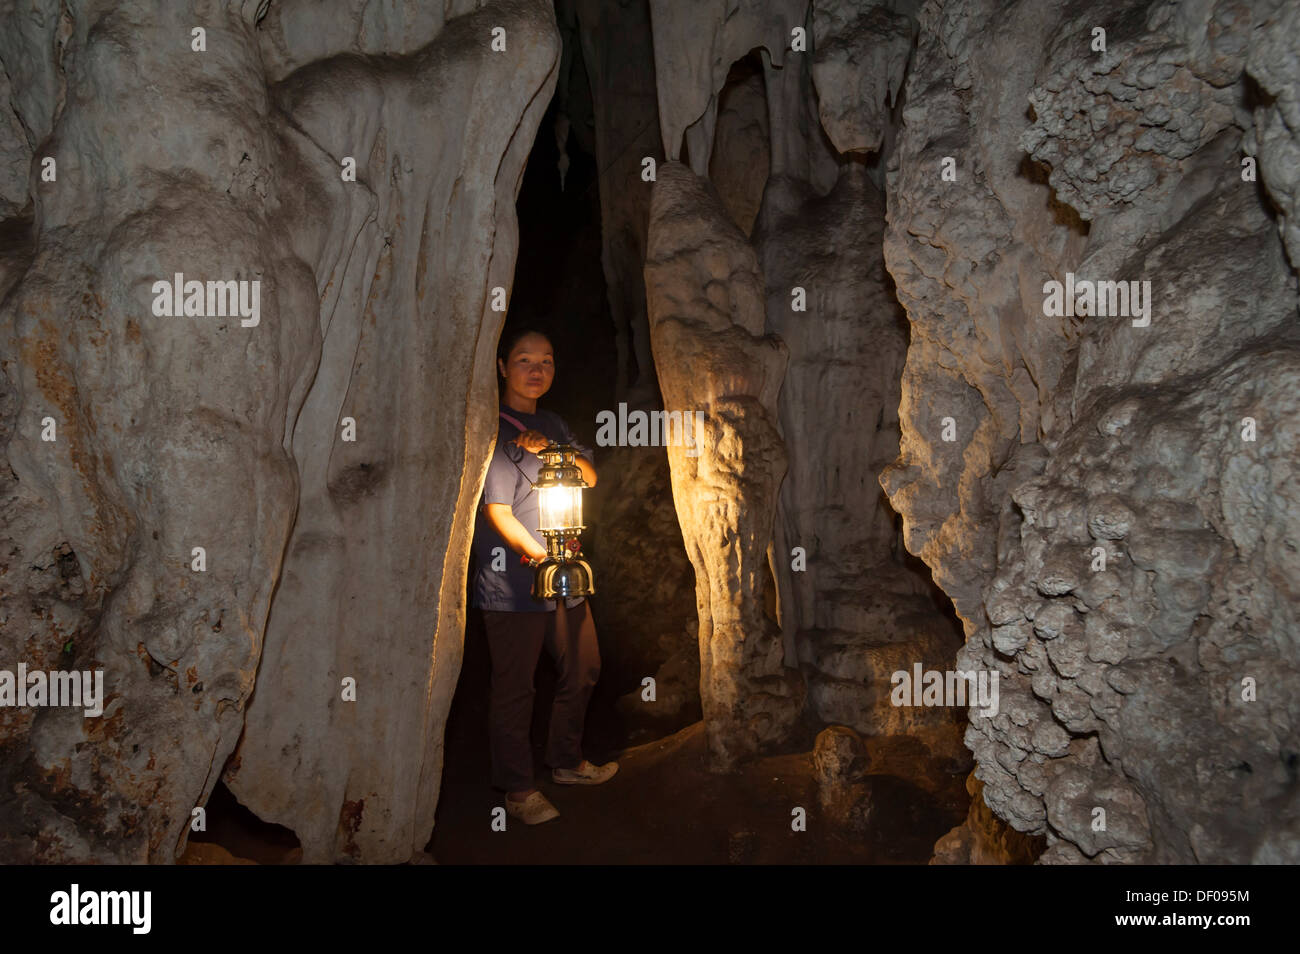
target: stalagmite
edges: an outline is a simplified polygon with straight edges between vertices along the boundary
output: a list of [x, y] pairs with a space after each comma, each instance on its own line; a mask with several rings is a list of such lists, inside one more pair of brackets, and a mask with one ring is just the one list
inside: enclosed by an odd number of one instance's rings
[[[444, 728], [462, 658], [467, 560], [474, 511], [495, 435], [495, 350], [510, 306], [519, 241], [515, 205], [543, 118], [547, 181], [602, 215], [555, 274], [599, 272], [580, 294], [534, 304], [583, 347], [598, 320], [615, 326], [605, 365], [577, 353], [564, 370], [610, 369], [612, 400], [592, 411], [610, 442], [586, 537], [609, 611], [600, 634], [636, 672], [622, 710], [703, 718], [711, 769], [728, 772], [772, 751], [807, 760], [810, 798], [855, 838], [883, 838], [884, 774], [913, 802], [932, 796], [944, 815], [916, 839], [940, 863], [1292, 863], [1300, 861], [1300, 480], [1300, 4], [1286, 0], [1150, 3], [1133, 0], [451, 0], [443, 3], [297, 0], [205, 2], [0, 2], [0, 861], [175, 862], [219, 782], [259, 819], [290, 829], [308, 863], [405, 862], [425, 849], [442, 789]], [[701, 422], [684, 443], [639, 426], [668, 420]], [[730, 831], [731, 860], [751, 858], [755, 834]]]
[[701, 695], [713, 767], [729, 770], [740, 759], [786, 737], [802, 702], [802, 683], [795, 671], [784, 668], [779, 628], [763, 611], [763, 589], [767, 584], [767, 555], [778, 486], [786, 468], [785, 450], [776, 428], [776, 396], [786, 364], [786, 350], [779, 340], [764, 334], [764, 284], [752, 248], [724, 212], [715, 191], [679, 162], [660, 165], [652, 199], [645, 280], [655, 360], [667, 409], [704, 413], [705, 436], [695, 457], [679, 444], [668, 448], [674, 499], [690, 559], [695, 569], [701, 664]]

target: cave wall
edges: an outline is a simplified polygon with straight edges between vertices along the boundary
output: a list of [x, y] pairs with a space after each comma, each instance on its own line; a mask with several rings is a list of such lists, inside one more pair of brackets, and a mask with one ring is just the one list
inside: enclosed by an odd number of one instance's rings
[[[504, 314], [490, 308], [489, 289], [510, 286], [516, 250], [515, 200], [537, 125], [554, 86], [560, 41], [549, 1], [401, 6], [348, 3], [8, 3], [0, 12], [0, 58], [10, 86], [0, 155], [23, 155], [31, 207], [6, 179], [0, 329], [4, 344], [0, 437], [5, 449], [1, 646], [33, 668], [104, 669], [108, 703], [98, 720], [64, 708], [0, 710], [2, 848], [6, 860], [170, 862], [184, 846], [193, 808], [205, 801], [233, 752], [225, 779], [244, 804], [299, 833], [306, 861], [406, 861], [431, 832], [441, 769], [442, 727], [460, 664], [469, 524], [491, 448], [495, 346]], [[150, 284], [179, 270], [188, 278], [261, 280], [261, 318], [255, 327], [216, 317], [155, 317]], [[193, 546], [206, 548], [206, 573], [191, 571]], [[44, 156], [57, 158], [57, 181], [40, 179]], [[45, 416], [57, 422], [58, 441], [40, 440]], [[492, 27], [506, 29], [506, 51], [491, 50]], [[206, 29], [206, 51], [191, 50], [193, 27]], [[356, 442], [342, 440], [343, 416], [356, 420]], [[344, 156], [356, 158], [356, 182], [342, 178]], [[343, 678], [355, 679], [355, 702], [343, 699]]]
[[645, 278], [652, 347], [665, 406], [689, 418], [694, 448], [676, 442], [667, 448], [674, 500], [695, 578], [700, 664], [700, 694], [712, 770], [733, 770], [738, 762], [788, 738], [803, 703], [804, 686], [794, 669], [786, 668], [779, 626], [766, 615], [767, 557], [778, 490], [788, 462], [776, 425], [776, 399], [788, 357], [780, 338], [764, 333], [764, 284], [754, 251], [728, 215], [711, 184], [677, 161], [660, 164], [652, 196]]
[[[899, 445], [879, 484], [965, 626], [957, 665], [1000, 673], [1001, 711], [965, 731], [977, 765], [970, 792], [1020, 834], [1046, 837], [1048, 862], [1300, 861], [1298, 726], [1297, 269], [1300, 265], [1300, 10], [1289, 2], [894, 2], [723, 0], [696, 8], [574, 1], [561, 14], [583, 41], [600, 167], [606, 274], [628, 394], [631, 361], [655, 368], [667, 407], [705, 409], [709, 424], [700, 458], [668, 449], [672, 486], [696, 579], [702, 688], [716, 768], [785, 737], [803, 701], [819, 720], [892, 733], [946, 732], [885, 708], [880, 679], [907, 660], [944, 668], [951, 652], [893, 547], [887, 507], [841, 519], [833, 501], [861, 489]], [[108, 699], [98, 720], [69, 709], [0, 709], [0, 850], [8, 861], [172, 861], [219, 776], [250, 809], [297, 832], [307, 861], [401, 861], [423, 846], [438, 796], [442, 725], [459, 666], [469, 522], [488, 457], [498, 313], [488, 290], [510, 285], [517, 245], [514, 206], [529, 148], [559, 74], [559, 34], [549, 0], [484, 4], [28, 2], [0, 3], [0, 510], [0, 646], [35, 669], [105, 669]], [[261, 280], [261, 322], [153, 315], [151, 283], [179, 271], [189, 278]], [[1044, 284], [1064, 278], [1151, 281], [1151, 321], [1047, 314]], [[938, 850], [965, 860], [1005, 858], [1000, 824], [979, 805]], [[645, 127], [657, 121], [664, 155], [652, 191], [641, 179]], [[620, 52], [619, 27], [649, 30], [655, 67]], [[819, 572], [794, 578], [782, 550], [816, 539]], [[725, 95], [731, 67], [756, 51], [763, 78]], [[789, 312], [792, 285], [812, 288], [816, 324]], [[762, 611], [771, 560], [780, 594], [781, 627]], [[874, 380], [863, 406], [842, 399], [860, 377]], [[809, 29], [808, 56], [787, 48], [796, 24]], [[491, 51], [491, 27], [507, 29], [507, 52]], [[340, 179], [342, 157], [356, 158], [357, 182]], [[191, 571], [192, 547], [206, 548], [206, 572]], [[190, 49], [192, 27], [206, 28], [206, 52]], [[357, 420], [358, 440], [340, 439], [343, 416]], [[906, 308], [906, 341], [891, 296]]]
[[[901, 381], [899, 454], [880, 481], [903, 520], [906, 548], [926, 561], [966, 628], [959, 667], [999, 673], [1001, 713], [974, 719], [965, 737], [978, 765], [970, 790], [1019, 833], [1046, 838], [1045, 862], [1288, 860], [1296, 854], [1296, 536], [1294, 386], [1296, 327], [1297, 30], [1295, 5], [1216, 3], [758, 5], [731, 1], [685, 15], [662, 3], [651, 3], [665, 154], [718, 176], [743, 229], [747, 194], [731, 180], [736, 164], [771, 167], [753, 237], [769, 298], [768, 325], [790, 352], [778, 405], [788, 466], [776, 525], [777, 549], [828, 524], [817, 503], [837, 499], [813, 461], [870, 449], [829, 443], [827, 419], [843, 418], [826, 383], [862, 328], [834, 319], [855, 309], [874, 315], [871, 293], [848, 287], [809, 248], [857, 249], [837, 222], [851, 220], [863, 186], [846, 191], [843, 156], [880, 149], [886, 159], [884, 259], [910, 323]], [[771, 141], [765, 157], [737, 135], [714, 135], [728, 67], [756, 47], [763, 65]], [[1058, 314], [1045, 308], [1046, 282], [1151, 281], [1151, 317]], [[818, 623], [838, 604], [817, 577], [779, 573], [787, 631]], [[976, 806], [969, 831], [945, 838], [947, 856], [1006, 858], [1009, 838]], [[872, 682], [860, 645], [845, 646], [816, 629], [802, 658], [818, 715], [817, 669], [834, 657], [856, 660], [850, 682]], [[816, 113], [810, 113], [789, 29], [811, 24]], [[790, 288], [812, 269], [820, 284], [818, 323], [789, 315]], [[835, 538], [861, 533], [869, 559], [883, 542], [868, 520]], [[839, 601], [858, 629], [869, 607], [847, 595]], [[888, 372], [890, 346], [871, 359]], [[1245, 157], [1257, 160], [1258, 177], [1243, 174]], [[818, 148], [822, 128], [837, 149]]]
[[[898, 707], [890, 704], [891, 674], [919, 662], [927, 669], [950, 669], [962, 638], [930, 598], [928, 577], [904, 565], [891, 510], [877, 479], [898, 452], [900, 381], [907, 344], [904, 316], [888, 282], [881, 249], [885, 216], [880, 153], [892, 147], [891, 119], [916, 31], [910, 4], [869, 8], [835, 1], [810, 4], [720, 3], [699, 11], [661, 2], [651, 5], [665, 154], [688, 153], [690, 172], [673, 163], [659, 169], [646, 274], [657, 368], [662, 386], [706, 409], [706, 421], [725, 408], [721, 396], [752, 403], [757, 393], [741, 347], [729, 367], [714, 339], [721, 324], [748, 322], [749, 285], [761, 283], [765, 334], [778, 340], [787, 360], [777, 367], [776, 446], [752, 438], [741, 446], [747, 456], [780, 455], [779, 489], [767, 560], [775, 582], [786, 678], [798, 671], [805, 685], [805, 715], [817, 723], [845, 725], [865, 735], [909, 736], [922, 743], [914, 771], [959, 772], [970, 764], [961, 740], [964, 713], [950, 708]], [[755, 711], [783, 695], [762, 688], [779, 672], [766, 646], [771, 621], [742, 613], [745, 637], [764, 649], [730, 652], [708, 621], [720, 603], [717, 580], [766, 580], [743, 550], [716, 545], [718, 516], [701, 514], [699, 483], [714, 497], [728, 488], [741, 500], [742, 526], [762, 514], [769, 489], [732, 445], [733, 414], [719, 413], [701, 455], [721, 456], [718, 471], [740, 471], [731, 484], [716, 482], [705, 466], [670, 452], [678, 514], [702, 591], [699, 634], [705, 719], [721, 711]], [[711, 751], [744, 749], [720, 736], [710, 734]], [[714, 236], [681, 237], [712, 217]], [[795, 27], [804, 30], [805, 51], [791, 49]], [[686, 212], [684, 190], [706, 211]], [[766, 114], [761, 123], [753, 118], [759, 100]]]
[[[912, 324], [903, 379], [902, 450], [881, 481], [904, 520], [908, 548], [926, 561], [962, 616], [967, 634], [961, 665], [1000, 672], [1002, 709], [994, 719], [972, 718], [967, 736], [989, 806], [1019, 831], [1047, 836], [1046, 861], [1224, 863], [1297, 859], [1296, 559], [1300, 516], [1293, 471], [1297, 445], [1295, 234], [1297, 26], [1295, 5], [1216, 3], [928, 3], [905, 93], [903, 126], [888, 178], [887, 263]], [[1078, 279], [1151, 281], [1150, 325], [1136, 328], [1128, 316], [1052, 317], [1045, 312], [1045, 282]], [[1260, 182], [1242, 180], [1246, 154], [1257, 157]], [[941, 180], [943, 158], [955, 158], [956, 181]], [[1242, 439], [1247, 416], [1258, 422], [1257, 439]], [[944, 417], [956, 424], [956, 441], [942, 440]], [[1105, 51], [1092, 49], [1095, 27], [1105, 28]], [[1247, 679], [1257, 680], [1257, 697], [1244, 699]]]
[[569, 32], [568, 42], [580, 47], [590, 92], [593, 148], [598, 163], [603, 267], [610, 312], [614, 326], [618, 365], [616, 395], [633, 407], [655, 407], [656, 395], [642, 269], [645, 259], [650, 194], [642, 178], [643, 158], [660, 156], [656, 132], [658, 120], [653, 53], [648, 41], [650, 12], [646, 0], [558, 0], [561, 22]]

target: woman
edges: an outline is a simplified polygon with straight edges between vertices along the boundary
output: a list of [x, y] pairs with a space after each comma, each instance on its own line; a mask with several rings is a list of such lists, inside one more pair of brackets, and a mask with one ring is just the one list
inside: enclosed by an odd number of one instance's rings
[[542, 464], [538, 453], [553, 440], [571, 444], [581, 453], [576, 462], [589, 487], [597, 482], [590, 449], [576, 442], [566, 423], [556, 413], [537, 410], [537, 400], [550, 389], [554, 375], [553, 349], [546, 335], [526, 329], [508, 336], [498, 350], [498, 369], [504, 383], [500, 399], [499, 434], [486, 478], [472, 545], [477, 564], [472, 605], [482, 609], [492, 665], [490, 736], [493, 784], [507, 792], [506, 812], [530, 825], [558, 817], [559, 812], [534, 785], [530, 729], [534, 695], [534, 674], [543, 644], [557, 664], [558, 677], [545, 758], [556, 784], [602, 784], [616, 773], [617, 762], [597, 766], [582, 758], [581, 739], [587, 705], [601, 669], [596, 634], [587, 599], [567, 599], [563, 619], [555, 601], [534, 600], [531, 594], [534, 573], [525, 561], [545, 559], [546, 549], [538, 525], [537, 493], [530, 488]]

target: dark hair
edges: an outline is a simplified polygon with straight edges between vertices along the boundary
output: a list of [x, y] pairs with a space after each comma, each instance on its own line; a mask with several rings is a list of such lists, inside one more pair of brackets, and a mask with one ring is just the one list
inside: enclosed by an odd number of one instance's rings
[[[499, 343], [497, 354], [498, 359], [503, 363], [508, 363], [509, 356], [521, 339], [530, 335], [536, 335], [542, 337], [554, 348], [554, 344], [546, 333], [533, 328], [518, 328], [503, 335]], [[497, 373], [499, 389], [503, 387], [504, 379], [498, 368]]]

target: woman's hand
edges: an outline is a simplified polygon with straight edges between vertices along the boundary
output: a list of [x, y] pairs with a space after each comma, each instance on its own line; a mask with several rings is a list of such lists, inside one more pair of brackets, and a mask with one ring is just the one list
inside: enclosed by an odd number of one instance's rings
[[547, 555], [547, 550], [536, 542], [530, 533], [513, 513], [510, 504], [484, 504], [484, 511], [489, 522], [497, 532], [516, 552], [525, 554], [536, 560], [544, 560]]
[[526, 430], [516, 437], [513, 442], [524, 450], [535, 454], [547, 447], [553, 442], [540, 432], [535, 430]]

